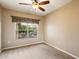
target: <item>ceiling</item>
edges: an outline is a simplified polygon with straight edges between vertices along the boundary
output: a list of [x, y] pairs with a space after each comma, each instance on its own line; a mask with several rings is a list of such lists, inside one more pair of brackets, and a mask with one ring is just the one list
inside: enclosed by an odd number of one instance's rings
[[[6, 8], [18, 11], [27, 13], [34, 14], [42, 16], [48, 15], [46, 14], [50, 13], [59, 8], [72, 1], [73, 0], [49, 0], [50, 2], [50, 4], [42, 6], [42, 7], [47, 11], [43, 12], [38, 9], [35, 9], [31, 7], [33, 6], [25, 5], [26, 6], [17, 4], [19, 3], [23, 3], [27, 2], [28, 3], [32, 3], [32, 0], [0, 0], [0, 4], [5, 8]], [[37, 0], [40, 1], [46, 1], [44, 0]]]

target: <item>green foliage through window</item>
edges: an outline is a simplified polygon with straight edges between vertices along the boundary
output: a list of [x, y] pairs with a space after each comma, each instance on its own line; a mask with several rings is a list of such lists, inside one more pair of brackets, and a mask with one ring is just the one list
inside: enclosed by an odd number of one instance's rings
[[21, 23], [17, 23], [17, 28], [18, 26], [17, 30], [18, 28], [18, 33], [19, 37], [23, 38], [21, 37], [28, 37], [26, 36], [32, 37], [36, 37], [37, 35], [37, 26], [34, 24]]

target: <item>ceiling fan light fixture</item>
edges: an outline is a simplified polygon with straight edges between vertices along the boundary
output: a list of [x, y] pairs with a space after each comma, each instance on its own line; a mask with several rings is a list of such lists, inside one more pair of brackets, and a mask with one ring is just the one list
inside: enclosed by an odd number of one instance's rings
[[40, 5], [37, 3], [33, 3], [32, 6], [34, 8], [38, 8]]
[[25, 5], [32, 5], [33, 8], [36, 9], [38, 8], [39, 10], [44, 11], [46, 10], [42, 7], [42, 5], [46, 5], [50, 3], [49, 0], [47, 1], [37, 2], [39, 1], [35, 0], [31, 3], [33, 4], [25, 3], [20, 3], [18, 4]]
[[36, 5], [32, 5], [33, 8], [38, 8], [40, 6]]

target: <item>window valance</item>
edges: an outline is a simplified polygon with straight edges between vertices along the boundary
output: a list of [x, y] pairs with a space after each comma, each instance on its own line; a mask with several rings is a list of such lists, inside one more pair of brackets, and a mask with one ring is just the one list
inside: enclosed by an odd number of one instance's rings
[[15, 16], [11, 16], [12, 18], [12, 22], [23, 22], [30, 23], [34, 23], [39, 24], [39, 21], [41, 20], [37, 19], [27, 18]]

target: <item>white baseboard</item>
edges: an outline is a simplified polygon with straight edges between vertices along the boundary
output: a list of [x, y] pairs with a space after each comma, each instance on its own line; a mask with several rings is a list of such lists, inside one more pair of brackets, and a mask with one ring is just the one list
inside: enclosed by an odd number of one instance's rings
[[76, 56], [68, 52], [56, 47], [51, 45], [51, 44], [43, 41], [42, 42], [38, 42], [29, 44], [22, 45], [13, 47], [4, 48], [1, 50], [6, 50], [10, 49], [17, 48], [21, 47], [26, 46], [37, 44], [44, 43], [54, 48], [56, 48], [56, 49], [69, 55], [76, 59], [79, 59], [79, 57]]
[[38, 44], [44, 43], [42, 40], [41, 42], [37, 42], [28, 44], [17, 46], [4, 48], [3, 47], [2, 51], [11, 49], [18, 48], [20, 47], [33, 45]]
[[50, 43], [45, 42], [45, 44], [46, 44], [62, 52], [66, 53], [66, 54], [71, 56], [76, 59], [79, 59], [79, 57], [76, 56], [70, 53], [59, 48], [51, 45]]

